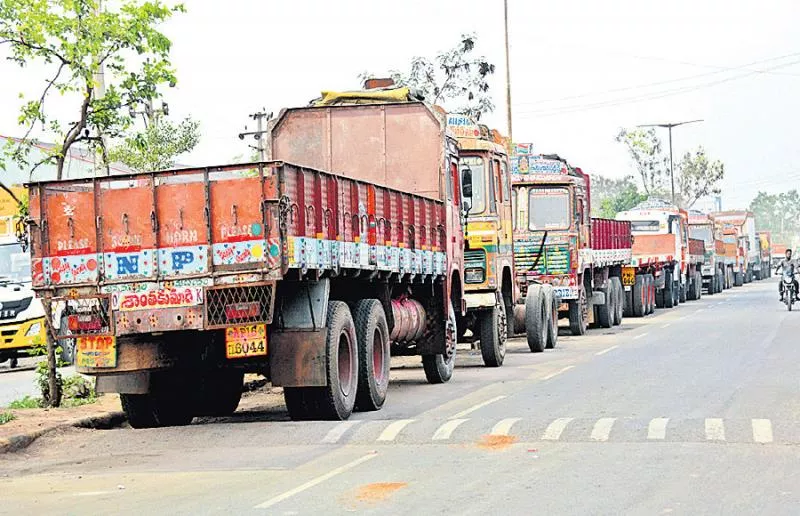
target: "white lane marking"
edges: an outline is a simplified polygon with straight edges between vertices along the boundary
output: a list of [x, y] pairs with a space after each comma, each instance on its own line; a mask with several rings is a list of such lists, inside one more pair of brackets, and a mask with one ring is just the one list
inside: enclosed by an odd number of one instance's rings
[[597, 356], [599, 356], [607, 353], [619, 347], [617, 346], [619, 345], [614, 345], [610, 347], [596, 353], [594, 354]]
[[633, 340], [637, 340], [644, 337], [649, 334], [646, 332], [644, 333], [643, 333], [634, 337], [633, 336]]
[[376, 440], [379, 441], [394, 441], [394, 440], [400, 432], [404, 428], [411, 423], [415, 421], [414, 419], [401, 419], [393, 422], [386, 427]]
[[568, 424], [574, 419], [572, 418], [559, 418], [550, 423], [550, 424], [546, 429], [541, 439], [544, 440], [558, 440]]
[[648, 432], [647, 439], [658, 439], [663, 440], [666, 436], [666, 428], [670, 418], [655, 418], [650, 421], [648, 428]]
[[491, 435], [502, 436], [509, 435], [510, 431], [514, 424], [521, 420], [521, 418], [507, 418], [502, 420], [495, 424], [491, 431]]
[[706, 439], [709, 440], [725, 441], [725, 432], [724, 423], [722, 419], [714, 418], [710, 418], [705, 420], [705, 425]]
[[313, 479], [297, 487], [283, 493], [255, 506], [254, 509], [263, 509], [268, 508], [321, 483], [331, 478], [347, 471], [369, 460], [374, 459], [378, 455], [374, 452], [368, 454]]
[[100, 496], [110, 494], [117, 492], [121, 492], [121, 490], [115, 491], [110, 490], [107, 490], [103, 491], [93, 491], [81, 492], [73, 493], [72, 496]]
[[574, 365], [570, 365], [563, 368], [562, 369], [548, 375], [543, 378], [543, 380], [548, 380], [553, 378], [575, 367]]
[[665, 324], [664, 324], [660, 327], [663, 329], [668, 327], [671, 326], [671, 323], [667, 323]]
[[431, 440], [446, 440], [450, 438], [454, 430], [469, 419], [451, 419], [439, 427], [435, 432]]
[[600, 418], [595, 424], [592, 430], [590, 437], [593, 441], [607, 441], [609, 437], [611, 431], [616, 420], [616, 418]]
[[345, 433], [351, 428], [361, 422], [357, 420], [351, 421], [344, 421], [333, 427], [326, 435], [323, 439], [322, 442], [326, 444], [332, 444], [338, 442]]
[[705, 310], [705, 308], [699, 308], [694, 312], [697, 313]]
[[472, 406], [450, 417], [449, 419], [457, 419], [467, 415], [488, 405], [495, 402], [507, 397], [504, 395], [500, 395], [485, 401]]
[[764, 443], [769, 443], [773, 441], [772, 425], [770, 419], [753, 419], [752, 424], [753, 438], [755, 442]]

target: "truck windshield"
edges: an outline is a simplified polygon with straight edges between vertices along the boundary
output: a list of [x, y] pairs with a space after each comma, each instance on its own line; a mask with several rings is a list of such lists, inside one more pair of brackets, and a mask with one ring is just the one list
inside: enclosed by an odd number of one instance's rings
[[467, 156], [460, 159], [462, 168], [469, 168], [472, 173], [472, 202], [470, 210], [470, 214], [480, 214], [484, 212], [486, 208], [486, 202], [485, 165], [484, 158], [477, 156]]
[[710, 226], [706, 225], [691, 225], [690, 228], [690, 237], [696, 239], [701, 239], [708, 243], [713, 243], [713, 235]]
[[570, 198], [568, 188], [531, 188], [529, 192], [529, 230], [548, 230], [569, 229], [570, 225]]
[[649, 233], [658, 232], [660, 228], [660, 224], [659, 221], [631, 221], [631, 231], [635, 233], [638, 232], [647, 232]]
[[23, 282], [31, 282], [30, 255], [22, 250], [21, 246], [17, 243], [10, 243], [8, 244], [0, 244], [0, 280], [9, 280]]

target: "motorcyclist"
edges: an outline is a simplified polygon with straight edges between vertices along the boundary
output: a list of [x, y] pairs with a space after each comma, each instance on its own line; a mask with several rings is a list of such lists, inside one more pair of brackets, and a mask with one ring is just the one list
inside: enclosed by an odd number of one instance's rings
[[[798, 281], [794, 274], [795, 270], [798, 265], [797, 260], [792, 258], [792, 249], [787, 249], [785, 253], [785, 258], [780, 263], [776, 269], [776, 272], [783, 270], [787, 270], [791, 271], [793, 278], [793, 282], [795, 289], [795, 301], [798, 301]], [[779, 281], [779, 300], [783, 302], [783, 294], [784, 288], [783, 281]]]

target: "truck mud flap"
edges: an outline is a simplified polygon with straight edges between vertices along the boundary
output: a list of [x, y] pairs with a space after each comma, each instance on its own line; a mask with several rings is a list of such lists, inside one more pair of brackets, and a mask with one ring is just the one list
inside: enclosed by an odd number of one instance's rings
[[314, 331], [293, 330], [273, 332], [270, 337], [270, 378], [273, 386], [298, 387], [327, 386], [326, 363], [326, 342], [327, 330], [323, 329]]

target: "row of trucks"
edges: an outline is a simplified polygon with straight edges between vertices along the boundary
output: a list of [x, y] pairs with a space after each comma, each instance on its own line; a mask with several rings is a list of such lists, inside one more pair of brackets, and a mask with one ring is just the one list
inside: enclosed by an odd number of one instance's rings
[[635, 230], [636, 212], [616, 220], [591, 218], [590, 176], [557, 156], [531, 155], [529, 145], [513, 145], [495, 131], [428, 105], [403, 88], [379, 81], [358, 92], [326, 92], [307, 107], [284, 109], [267, 126], [268, 161], [28, 184], [30, 203], [25, 245], [29, 247], [32, 285], [43, 304], [48, 337], [74, 346], [77, 371], [96, 377], [98, 392], [118, 392], [132, 427], [186, 425], [196, 416], [230, 414], [238, 407], [245, 372], [261, 373], [282, 390], [291, 419], [347, 419], [354, 410], [379, 410], [386, 400], [391, 355], [419, 355], [428, 383], [444, 383], [453, 376], [458, 341], [478, 342], [486, 366], [502, 366], [507, 336], [524, 333], [533, 352], [556, 346], [560, 318], [568, 319], [572, 334], [583, 334], [591, 323], [606, 328], [621, 322], [623, 315], [643, 316], [660, 303], [666, 308], [695, 295], [702, 258], [687, 236], [685, 211], [672, 220], [672, 207], [642, 207], [640, 211], [663, 211], [666, 223], [656, 234], [659, 246], [671, 240], [669, 253], [646, 241], [654, 234]]

